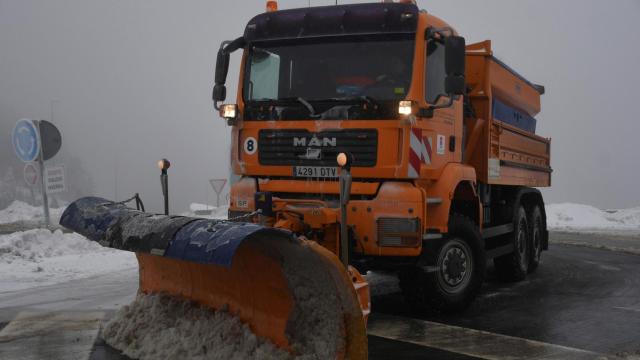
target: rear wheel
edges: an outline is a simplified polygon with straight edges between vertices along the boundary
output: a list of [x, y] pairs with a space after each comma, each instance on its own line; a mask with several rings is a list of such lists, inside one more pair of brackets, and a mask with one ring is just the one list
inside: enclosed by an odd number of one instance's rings
[[512, 253], [495, 258], [494, 263], [498, 276], [506, 280], [515, 281], [523, 280], [527, 276], [530, 259], [530, 251], [529, 232], [527, 218], [524, 208], [520, 206], [517, 211], [514, 222], [514, 231], [504, 236], [508, 241], [512, 243], [514, 249]]
[[467, 307], [477, 295], [483, 282], [486, 264], [483, 241], [475, 223], [465, 216], [453, 214], [450, 219], [448, 236], [435, 253], [428, 256], [427, 266], [405, 269], [400, 274], [400, 286], [405, 296], [406, 301], [416, 310], [422, 311], [430, 308], [435, 310], [447, 312], [461, 310]]
[[544, 226], [542, 217], [542, 213], [539, 206], [535, 205], [529, 215], [530, 233], [529, 235], [531, 240], [530, 257], [528, 270], [530, 273], [535, 271], [539, 265], [541, 256], [543, 239], [544, 230]]

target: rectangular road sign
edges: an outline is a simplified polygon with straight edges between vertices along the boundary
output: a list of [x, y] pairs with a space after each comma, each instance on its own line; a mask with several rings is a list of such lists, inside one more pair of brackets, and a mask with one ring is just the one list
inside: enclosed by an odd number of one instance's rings
[[47, 194], [59, 193], [66, 191], [66, 187], [64, 166], [54, 166], [52, 167], [47, 167], [45, 171], [45, 186]]

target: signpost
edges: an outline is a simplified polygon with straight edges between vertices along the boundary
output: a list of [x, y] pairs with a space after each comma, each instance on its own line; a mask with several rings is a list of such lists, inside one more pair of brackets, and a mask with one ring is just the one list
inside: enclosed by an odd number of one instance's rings
[[16, 124], [12, 132], [12, 141], [17, 157], [24, 162], [32, 162], [38, 158], [40, 151], [40, 140], [37, 125], [31, 119], [21, 119]]
[[40, 140], [42, 148], [43, 153], [43, 157], [45, 161], [50, 159], [57, 154], [61, 147], [62, 139], [60, 132], [54, 124], [45, 120], [39, 120], [38, 123], [40, 131]]
[[35, 186], [37, 183], [39, 179], [39, 174], [38, 170], [34, 164], [35, 163], [31, 162], [25, 165], [23, 172], [25, 182], [30, 186]]
[[[37, 159], [39, 166], [39, 174], [45, 174], [44, 161], [53, 157], [60, 150], [62, 138], [59, 130], [50, 122], [43, 120], [19, 119], [12, 132], [12, 143], [17, 156], [20, 160], [26, 163], [30, 163]], [[50, 226], [50, 220], [47, 193], [48, 193], [45, 183], [45, 176], [40, 176], [40, 180], [43, 200], [43, 208], [46, 227]], [[24, 172], [25, 180], [29, 185], [31, 181], [37, 181], [37, 171], [30, 169], [29, 164], [26, 164]], [[64, 168], [62, 170], [62, 191], [64, 191]], [[59, 190], [59, 183], [54, 188]]]
[[209, 181], [216, 194], [217, 198], [216, 205], [218, 207], [220, 207], [220, 194], [221, 194], [224, 187], [226, 185], [227, 179], [210, 179]]
[[65, 176], [64, 166], [55, 166], [53, 167], [47, 167], [45, 173], [44, 180], [45, 178], [45, 186], [47, 194], [52, 194], [66, 191]]

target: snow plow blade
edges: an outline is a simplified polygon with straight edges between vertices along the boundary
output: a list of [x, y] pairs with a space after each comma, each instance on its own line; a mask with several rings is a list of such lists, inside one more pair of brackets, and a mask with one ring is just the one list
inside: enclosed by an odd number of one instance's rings
[[239, 317], [254, 333], [295, 354], [316, 354], [320, 358], [366, 359], [367, 355], [366, 316], [369, 307], [368, 288], [366, 293], [356, 289], [367, 284], [348, 273], [334, 254], [316, 243], [298, 238], [289, 231], [271, 228], [251, 223], [238, 223], [181, 216], [169, 216], [144, 213], [98, 197], [85, 197], [70, 204], [61, 217], [60, 224], [104, 246], [135, 252], [139, 263], [140, 291], [146, 293], [164, 293], [184, 298], [214, 309], [228, 308], [230, 313]]

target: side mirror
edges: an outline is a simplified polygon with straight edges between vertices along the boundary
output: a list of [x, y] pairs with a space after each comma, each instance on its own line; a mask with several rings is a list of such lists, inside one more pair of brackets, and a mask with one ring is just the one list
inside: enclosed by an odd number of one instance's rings
[[215, 73], [215, 80], [214, 80], [216, 84], [225, 84], [230, 60], [230, 54], [225, 51], [223, 46], [221, 46], [217, 54], [216, 66]]
[[224, 101], [226, 98], [226, 86], [222, 84], [215, 84], [213, 88], [212, 98], [214, 102]]
[[465, 38], [458, 36], [449, 36], [445, 38], [445, 71], [446, 75], [445, 84], [445, 90], [447, 94], [459, 95], [463, 95], [465, 91]]
[[245, 46], [246, 42], [242, 36], [232, 41], [226, 41], [222, 42], [217, 54], [215, 73], [215, 77], [214, 81], [215, 83], [212, 94], [212, 98], [214, 102], [214, 109], [219, 110], [218, 102], [225, 100], [226, 96], [226, 86], [225, 88], [226, 79], [229, 67], [230, 58], [230, 54], [236, 50]]
[[215, 72], [215, 84], [213, 90], [212, 98], [214, 102], [224, 101], [226, 97], [226, 89], [225, 84], [229, 65], [230, 55], [224, 51], [224, 44], [220, 48], [217, 55], [216, 65]]

